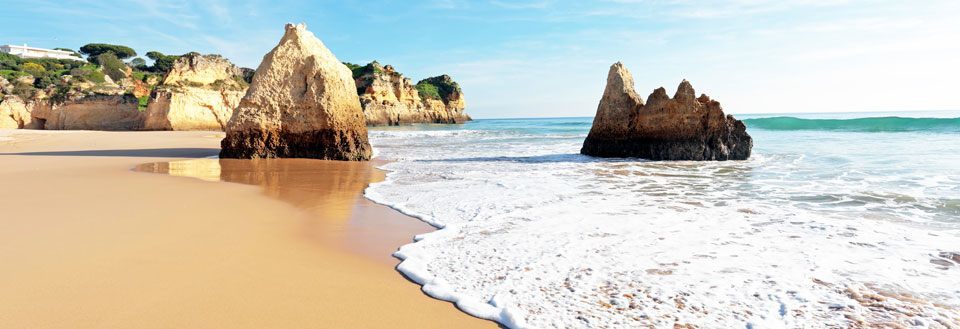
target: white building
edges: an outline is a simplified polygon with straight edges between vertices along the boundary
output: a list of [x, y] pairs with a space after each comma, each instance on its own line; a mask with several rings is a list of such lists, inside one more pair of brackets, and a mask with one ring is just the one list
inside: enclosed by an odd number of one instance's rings
[[25, 45], [21, 46], [15, 45], [0, 45], [0, 52], [16, 55], [22, 58], [45, 58], [68, 59], [72, 60], [85, 61], [84, 59], [76, 56], [72, 52], [58, 50], [29, 47]]

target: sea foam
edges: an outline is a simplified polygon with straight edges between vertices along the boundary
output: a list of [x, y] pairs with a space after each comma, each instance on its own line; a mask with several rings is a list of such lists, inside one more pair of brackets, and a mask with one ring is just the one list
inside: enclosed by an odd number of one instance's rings
[[[576, 154], [588, 124], [518, 122], [476, 123], [446, 131], [372, 130], [371, 140], [380, 157], [395, 160], [385, 165], [387, 179], [368, 188], [365, 196], [430, 223], [441, 230], [419, 236], [394, 254], [403, 260], [398, 269], [421, 286], [428, 295], [456, 303], [464, 312], [514, 328], [574, 327], [579, 328], [693, 325], [701, 327], [750, 327], [754, 328], [847, 326], [858, 320], [865, 324], [895, 323], [906, 326], [931, 326], [960, 323], [960, 264], [950, 259], [960, 250], [960, 157], [960, 137], [953, 135], [927, 136], [923, 147], [911, 147], [918, 136], [884, 137], [881, 149], [874, 135], [854, 133], [754, 132], [758, 146], [751, 160], [732, 162], [651, 162], [633, 159], [601, 160]], [[910, 161], [936, 154], [927, 161]]]

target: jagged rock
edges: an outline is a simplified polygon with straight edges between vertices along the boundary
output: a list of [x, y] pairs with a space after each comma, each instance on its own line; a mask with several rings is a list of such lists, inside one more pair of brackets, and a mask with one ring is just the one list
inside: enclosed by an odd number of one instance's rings
[[55, 130], [104, 130], [115, 131], [138, 130], [143, 126], [144, 113], [138, 110], [138, 100], [131, 95], [102, 95], [98, 94], [70, 100], [63, 103], [58, 103], [48, 100], [36, 100], [28, 104], [32, 123], [24, 128]]
[[29, 85], [33, 85], [36, 79], [32, 76], [28, 75], [26, 76], [22, 76], [14, 80], [15, 85], [16, 84]]
[[[435, 99], [421, 96], [412, 81], [396, 71], [391, 65], [382, 66], [375, 61], [357, 70], [359, 74], [355, 73], [355, 80], [367, 124], [371, 126], [408, 124], [415, 123], [462, 123], [471, 119], [464, 112], [465, 104], [458, 85], [456, 89], [451, 91], [447, 98]], [[444, 75], [446, 83], [457, 85], [449, 76]], [[441, 77], [430, 78], [436, 79]]]
[[30, 112], [26, 104], [18, 97], [14, 95], [8, 95], [3, 97], [0, 103], [0, 129], [22, 129], [31, 125], [31, 119]]
[[178, 58], [164, 80], [164, 84], [153, 92], [147, 106], [144, 130], [224, 130], [226, 123], [231, 117], [241, 98], [245, 95], [247, 86], [242, 77], [243, 71], [227, 60], [217, 55], [203, 55], [192, 53]]
[[0, 77], [0, 94], [9, 94], [13, 92], [13, 85], [9, 81], [2, 77]]
[[134, 96], [139, 98], [142, 97], [149, 96], [151, 92], [150, 86], [146, 83], [139, 80], [133, 80], [133, 85], [132, 92]]
[[227, 124], [226, 137], [221, 143], [222, 149], [220, 154], [221, 158], [254, 158], [293, 157], [344, 160], [368, 160], [371, 155], [363, 113], [356, 92], [356, 86], [350, 70], [343, 64], [302, 24], [287, 24], [285, 34], [276, 47], [264, 57], [253, 78], [250, 88]]
[[731, 115], [725, 115], [719, 103], [704, 95], [697, 98], [693, 87], [685, 79], [679, 86], [672, 100], [663, 88], [658, 88], [649, 96], [646, 105], [634, 90], [633, 78], [623, 64], [618, 62], [611, 66], [607, 80], [607, 85], [600, 103], [590, 132], [581, 149], [582, 154], [601, 157], [636, 157], [654, 160], [741, 160], [749, 158], [752, 146], [752, 138], [747, 134], [745, 125]]

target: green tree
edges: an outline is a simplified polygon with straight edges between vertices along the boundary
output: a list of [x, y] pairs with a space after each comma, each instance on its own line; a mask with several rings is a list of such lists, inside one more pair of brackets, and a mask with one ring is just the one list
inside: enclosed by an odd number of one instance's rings
[[97, 62], [100, 63], [104, 73], [112, 78], [116, 82], [126, 77], [126, 66], [113, 52], [106, 52], [97, 56]]
[[173, 66], [174, 62], [182, 56], [170, 55], [166, 55], [157, 51], [151, 51], [145, 54], [150, 59], [154, 60], [154, 64], [150, 70], [154, 72], [161, 73], [165, 73], [169, 71]]
[[82, 46], [80, 49], [80, 53], [87, 55], [92, 62], [100, 55], [107, 53], [112, 53], [119, 59], [125, 59], [138, 55], [132, 48], [126, 46], [118, 45], [96, 43], [92, 43]]
[[139, 70], [145, 70], [147, 67], [146, 62], [147, 61], [142, 58], [138, 57], [134, 58], [130, 61], [131, 66]]

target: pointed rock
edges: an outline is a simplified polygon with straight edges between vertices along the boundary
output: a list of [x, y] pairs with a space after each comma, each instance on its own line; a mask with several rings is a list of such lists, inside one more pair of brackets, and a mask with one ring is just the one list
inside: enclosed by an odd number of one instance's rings
[[[636, 157], [654, 160], [741, 160], [749, 158], [752, 146], [752, 138], [747, 134], [745, 124], [724, 113], [718, 102], [711, 100], [704, 95], [698, 100], [690, 83], [685, 80], [681, 83], [674, 98], [670, 99], [662, 87], [655, 90], [644, 105], [633, 91], [632, 78], [622, 64], [616, 63], [611, 69], [606, 88], [591, 129], [581, 149], [582, 154], [601, 157]], [[625, 87], [622, 81], [629, 81], [629, 88]], [[636, 98], [636, 102], [627, 101]]]
[[686, 102], [692, 100], [696, 98], [695, 92], [691, 84], [685, 79], [679, 85], [675, 94], [673, 98], [676, 100]]
[[371, 148], [368, 142], [367, 131], [351, 71], [344, 65], [302, 24], [287, 24], [285, 33], [277, 46], [265, 56], [254, 76], [250, 87], [227, 124], [225, 138], [221, 143], [221, 158], [272, 158], [277, 157], [312, 158], [338, 160], [368, 160], [371, 156]]
[[643, 100], [635, 93], [633, 77], [622, 63], [618, 62], [610, 67], [608, 74], [605, 90], [598, 107], [591, 131], [597, 131], [597, 136], [608, 139], [616, 139], [628, 136], [631, 122], [636, 112], [635, 109], [643, 105]]

